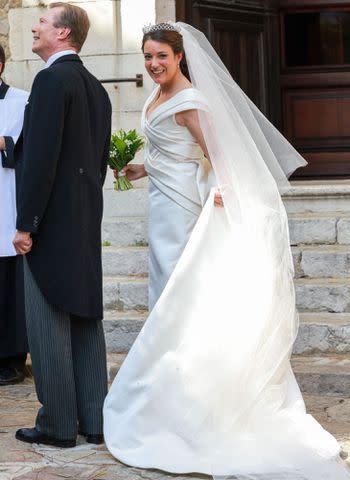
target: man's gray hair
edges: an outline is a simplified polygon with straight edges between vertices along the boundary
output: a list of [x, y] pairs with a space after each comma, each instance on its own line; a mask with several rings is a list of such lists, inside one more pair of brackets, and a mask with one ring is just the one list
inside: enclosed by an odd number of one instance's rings
[[69, 39], [71, 46], [79, 52], [81, 49], [86, 39], [90, 26], [90, 22], [87, 13], [83, 8], [62, 2], [49, 3], [49, 8], [62, 8], [61, 13], [57, 17], [54, 24], [56, 28], [62, 27], [62, 28], [66, 27], [70, 29]]

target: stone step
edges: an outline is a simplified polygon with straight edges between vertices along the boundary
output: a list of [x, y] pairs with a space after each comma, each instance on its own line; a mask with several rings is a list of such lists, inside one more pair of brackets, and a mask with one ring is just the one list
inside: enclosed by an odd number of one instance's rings
[[339, 238], [342, 238], [343, 227], [342, 220], [350, 221], [350, 216], [344, 213], [336, 212], [331, 213], [311, 212], [305, 212], [301, 213], [288, 213], [290, 237], [290, 241], [291, 245], [306, 244], [333, 244], [338, 242], [338, 226], [339, 224], [340, 233]]
[[349, 451], [350, 444], [349, 440], [350, 424], [350, 398], [343, 395], [321, 395], [303, 394], [304, 399], [308, 413], [312, 414], [322, 425], [329, 432], [336, 435], [338, 441], [342, 442], [346, 440], [347, 445], [342, 444], [346, 451]]
[[116, 191], [112, 188], [110, 189], [104, 189], [104, 220], [110, 217], [148, 217], [148, 188], [135, 188], [125, 191]]
[[334, 215], [320, 216], [317, 214], [311, 214], [305, 213], [303, 214], [289, 214], [288, 217], [289, 221], [290, 241], [291, 245], [306, 244], [331, 244], [336, 243], [337, 237], [337, 219]]
[[341, 279], [327, 278], [299, 278], [295, 280], [296, 297], [296, 301], [299, 311], [329, 312], [342, 313], [350, 312], [350, 279], [346, 278]]
[[303, 245], [298, 247], [292, 247], [296, 276], [296, 277], [327, 278], [331, 277], [336, 278], [345, 278], [350, 277], [350, 246], [344, 245], [329, 245], [307, 246]]
[[[288, 215], [289, 219], [290, 239], [291, 245], [306, 244], [350, 244], [350, 217], [348, 213], [339, 212], [329, 213], [322, 213], [306, 212], [304, 213], [291, 213]], [[107, 241], [114, 245], [126, 246], [131, 245], [143, 245], [147, 244], [148, 238], [148, 220], [147, 216], [114, 216], [110, 217], [105, 217], [102, 224], [102, 237], [103, 241]]]
[[317, 212], [350, 212], [350, 180], [340, 180], [338, 181], [295, 181], [291, 182], [291, 188], [284, 193], [283, 200], [288, 213]]
[[[297, 307], [300, 311], [319, 312], [328, 312], [343, 313], [350, 312], [350, 279], [346, 278], [342, 279], [324, 278], [299, 278], [295, 280], [296, 298]], [[146, 310], [148, 305], [148, 278], [140, 276], [132, 277], [128, 276], [104, 276], [104, 308], [108, 310], [112, 309], [119, 310]]]
[[[292, 353], [299, 355], [312, 354], [320, 354], [324, 353], [329, 354], [337, 353], [341, 354], [350, 353], [350, 314], [318, 313], [301, 313], [299, 317], [300, 322], [298, 334]], [[141, 329], [148, 315], [148, 311], [131, 311], [122, 312], [114, 311], [105, 311], [104, 327], [108, 352], [120, 353], [124, 353], [129, 350]]]
[[[342, 212], [325, 213], [317, 212], [306, 212], [302, 213], [291, 213], [288, 215], [289, 219], [290, 241], [291, 245], [308, 244], [350, 244], [350, 214]], [[145, 246], [148, 242], [148, 220], [147, 216], [114, 216], [110, 217], [105, 217], [102, 224], [102, 240], [110, 243], [116, 246]]]
[[350, 396], [350, 355], [325, 355], [321, 356], [294, 356], [292, 359], [292, 367], [302, 392], [315, 395], [322, 395], [326, 394]]
[[148, 248], [142, 247], [119, 247], [109, 246], [107, 247], [103, 247], [102, 252], [103, 271], [104, 275], [137, 275], [146, 276], [148, 273]]
[[111, 383], [113, 381], [121, 366], [127, 354], [128, 353], [107, 353], [107, 364], [108, 378]]
[[[350, 355], [324, 355], [322, 356], [292, 356], [292, 367], [301, 390], [305, 394], [309, 396], [326, 395], [350, 397]], [[110, 381], [113, 381], [126, 356], [125, 353], [114, 354], [108, 353], [108, 369]]]
[[117, 246], [143, 246], [147, 245], [148, 239], [148, 219], [145, 217], [110, 217], [103, 220], [102, 225], [102, 240]]
[[127, 310], [146, 310], [148, 307], [148, 282], [147, 278], [139, 277], [115, 276], [111, 277], [109, 276], [105, 276], [103, 286], [103, 302], [105, 310], [116, 310], [120, 311]]
[[[283, 200], [288, 213], [329, 212], [350, 212], [350, 180], [333, 181], [295, 181], [291, 182], [291, 188], [286, 191], [283, 195]], [[121, 192], [116, 192], [112, 188], [104, 190], [105, 207], [104, 214], [105, 218], [112, 217], [136, 216], [143, 217], [148, 215], [148, 188], [144, 187]]]
[[[306, 246], [292, 247], [296, 278], [304, 277], [317, 278], [350, 278], [350, 247], [343, 245], [327, 245], [317, 246]], [[139, 246], [137, 247], [124, 247], [108, 246], [102, 248], [103, 271], [105, 275], [135, 275], [148, 276], [148, 248]]]
[[131, 311], [133, 310], [125, 312], [105, 311], [103, 322], [107, 348], [107, 352], [112, 353], [124, 353], [128, 352], [140, 331], [147, 317], [148, 313], [147, 311]]
[[301, 355], [310, 354], [320, 354], [324, 353], [329, 354], [337, 353], [341, 354], [350, 353], [350, 313], [302, 313], [298, 316], [300, 321], [298, 335], [292, 353]]

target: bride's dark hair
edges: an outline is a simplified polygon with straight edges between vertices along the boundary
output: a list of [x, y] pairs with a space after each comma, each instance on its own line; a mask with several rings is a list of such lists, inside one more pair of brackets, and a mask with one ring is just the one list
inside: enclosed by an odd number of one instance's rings
[[147, 40], [151, 40], [155, 41], [169, 45], [172, 49], [175, 55], [181, 53], [183, 54], [182, 61], [181, 59], [180, 66], [181, 70], [188, 80], [191, 81], [187, 65], [186, 58], [183, 45], [183, 39], [180, 33], [176, 31], [165, 29], [161, 29], [162, 24], [158, 24], [159, 30], [149, 32], [144, 34], [142, 42], [142, 51], [144, 51], [144, 46]]

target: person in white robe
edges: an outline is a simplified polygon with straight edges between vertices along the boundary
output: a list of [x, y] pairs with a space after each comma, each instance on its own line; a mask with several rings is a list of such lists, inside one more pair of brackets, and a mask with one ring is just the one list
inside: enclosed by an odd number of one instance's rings
[[24, 379], [25, 362], [28, 350], [25, 323], [23, 284], [23, 273], [22, 256], [17, 256], [12, 241], [16, 231], [15, 225], [16, 221], [16, 186], [14, 156], [14, 146], [22, 128], [24, 111], [28, 96], [27, 92], [7, 85], [2, 79], [2, 75], [5, 65], [5, 50], [0, 46], [0, 177], [0, 304], [0, 386], [18, 383]]

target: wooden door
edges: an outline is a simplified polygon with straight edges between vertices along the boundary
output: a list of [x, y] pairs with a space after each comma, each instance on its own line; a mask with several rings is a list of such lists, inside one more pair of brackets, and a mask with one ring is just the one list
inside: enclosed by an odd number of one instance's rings
[[335, 3], [318, 0], [280, 0], [281, 51], [281, 87], [283, 111], [283, 132], [291, 142], [310, 163], [307, 167], [298, 171], [297, 176], [304, 178], [318, 178], [345, 177], [350, 176], [350, 5], [339, 0]]
[[293, 178], [341, 178], [350, 177], [350, 0], [177, 0], [177, 15], [179, 20], [183, 20], [202, 30], [208, 37], [235, 79], [248, 95], [309, 162], [308, 166], [297, 171]]
[[281, 122], [280, 110], [279, 81], [279, 43], [275, 41], [279, 34], [279, 19], [277, 9], [271, 4], [263, 0], [177, 0], [177, 19], [187, 22], [204, 32], [236, 81], [261, 110], [279, 127]]

